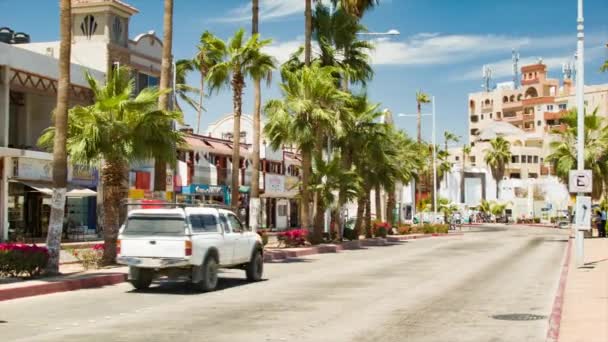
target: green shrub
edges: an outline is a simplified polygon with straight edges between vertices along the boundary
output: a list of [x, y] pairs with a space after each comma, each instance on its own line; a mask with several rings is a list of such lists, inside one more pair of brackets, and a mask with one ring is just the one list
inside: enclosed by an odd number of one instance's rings
[[97, 244], [90, 248], [80, 249], [74, 249], [70, 250], [71, 254], [78, 259], [84, 269], [87, 270], [92, 268], [96, 269], [102, 266], [102, 260], [104, 248], [104, 244]]
[[406, 235], [411, 233], [412, 231], [412, 226], [408, 225], [401, 225], [398, 229], [398, 234], [402, 235]]
[[539, 217], [535, 217], [533, 220], [533, 221], [535, 224], [539, 224], [541, 220]]
[[39, 247], [35, 245], [15, 244], [8, 243], [4, 244], [0, 244], [0, 276], [13, 276], [11, 277], [26, 276], [31, 277], [39, 274], [43, 271], [47, 264], [49, 257], [48, 249], [45, 247]]
[[422, 232], [425, 234], [431, 234], [435, 233], [435, 226], [430, 224], [427, 224], [425, 223], [422, 228]]
[[374, 221], [373, 226], [373, 236], [375, 237], [379, 237], [386, 238], [388, 233], [388, 231], [391, 227], [390, 226], [387, 222], [378, 221]]
[[435, 233], [446, 234], [447, 234], [449, 229], [449, 225], [445, 224], [438, 224], [434, 226], [435, 230]]
[[359, 238], [358, 234], [356, 233], [355, 229], [344, 229], [343, 234], [345, 239], [352, 241], [354, 240], [358, 240]]

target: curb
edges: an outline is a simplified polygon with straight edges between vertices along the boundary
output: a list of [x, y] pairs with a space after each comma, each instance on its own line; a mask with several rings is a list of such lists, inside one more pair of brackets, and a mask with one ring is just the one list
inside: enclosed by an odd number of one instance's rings
[[568, 241], [568, 245], [565, 253], [558, 287], [549, 321], [546, 342], [555, 342], [559, 341], [559, 336], [564, 300], [564, 296], [571, 255], [572, 241], [571, 237]]
[[52, 282], [28, 286], [0, 289], [0, 301], [47, 294], [91, 288], [113, 285], [124, 282], [127, 278], [127, 274], [121, 273], [116, 274], [95, 276], [78, 279], [61, 280], [56, 282]]

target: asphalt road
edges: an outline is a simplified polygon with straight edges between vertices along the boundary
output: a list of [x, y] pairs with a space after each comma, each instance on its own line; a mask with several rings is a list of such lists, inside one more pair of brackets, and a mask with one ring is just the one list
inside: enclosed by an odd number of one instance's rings
[[158, 284], [145, 292], [133, 292], [129, 284], [19, 299], [0, 303], [0, 340], [5, 341], [312, 341], [336, 341], [509, 342], [544, 341], [567, 238], [567, 232], [541, 228], [519, 228], [499, 229], [489, 228], [459, 236], [426, 239], [390, 246], [309, 257], [282, 263], [266, 264], [266, 281], [251, 284], [244, 281], [244, 272], [231, 270], [222, 274], [222, 289], [212, 293], [198, 294], [175, 282]]

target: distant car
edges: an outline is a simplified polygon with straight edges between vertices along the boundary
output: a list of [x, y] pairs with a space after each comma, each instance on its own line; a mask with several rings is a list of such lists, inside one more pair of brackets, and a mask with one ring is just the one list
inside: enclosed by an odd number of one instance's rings
[[196, 289], [203, 291], [211, 291], [216, 288], [218, 281], [218, 268], [237, 268], [245, 270], [247, 279], [252, 282], [261, 280], [263, 273], [263, 245], [260, 236], [243, 225], [232, 211], [224, 209], [208, 207], [186, 207], [182, 208], [150, 209], [133, 210], [128, 215], [127, 221], [119, 233], [117, 262], [129, 266], [129, 280], [136, 289], [147, 289], [157, 275], [167, 275], [171, 277], [180, 277], [187, 276]]

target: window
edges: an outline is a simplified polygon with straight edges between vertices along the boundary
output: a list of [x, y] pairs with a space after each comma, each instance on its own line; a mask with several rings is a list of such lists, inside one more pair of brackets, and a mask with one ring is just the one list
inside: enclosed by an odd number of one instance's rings
[[485, 119], [484, 118], [484, 115], [483, 114], [480, 116], [481, 120]]
[[148, 235], [152, 234], [157, 235], [184, 235], [185, 231], [185, 222], [182, 216], [161, 216], [141, 215], [139, 216], [132, 216], [128, 218], [124, 234], [127, 235]]
[[547, 105], [547, 111], [553, 111], [554, 110], [554, 106], [552, 105]]
[[475, 163], [476, 159], [475, 156], [470, 156], [470, 161], [471, 163]]
[[137, 73], [137, 79], [136, 85], [137, 93], [141, 92], [144, 89], [148, 87], [154, 87], [159, 85], [159, 78], [142, 73]]
[[541, 126], [542, 124], [541, 120], [538, 120], [537, 122], [537, 126]]
[[519, 163], [519, 156], [517, 155], [512, 155], [511, 158], [511, 163]]
[[241, 223], [235, 215], [231, 214], [227, 214], [227, 219], [230, 225], [231, 229], [233, 233], [240, 233], [244, 231], [243, 227]]
[[501, 119], [501, 112], [496, 112], [496, 117], [497, 119]]
[[526, 159], [526, 155], [521, 155], [521, 163], [526, 163], [527, 157]]
[[511, 173], [510, 176], [510, 178], [515, 179], [520, 179], [520, 173]]
[[560, 110], [566, 110], [567, 108], [567, 104], [559, 104], [558, 107]]
[[527, 158], [527, 160], [529, 164], [533, 163], [533, 156], [528, 155]]
[[493, 117], [493, 115], [491, 112], [489, 115], [490, 119], [494, 118]]
[[530, 178], [538, 178], [538, 174], [536, 173], [531, 173], [527, 176]]
[[534, 156], [533, 158], [533, 162], [537, 164], [538, 164], [539, 160], [539, 157], [538, 156]]
[[204, 214], [200, 215], [191, 215], [190, 220], [193, 232], [218, 232], [218, 224], [217, 220], [215, 216], [210, 214]]
[[224, 233], [230, 233], [230, 230], [228, 221], [225, 215], [223, 214], [221, 214], [220, 217], [220, 222], [221, 226], [224, 231]]
[[458, 161], [459, 161], [459, 157], [457, 156], [455, 156], [455, 160]]
[[84, 35], [90, 40], [91, 38], [96, 32], [98, 25], [96, 20], [94, 16], [90, 15], [86, 15], [83, 19], [80, 25], [80, 29], [83, 35]]

